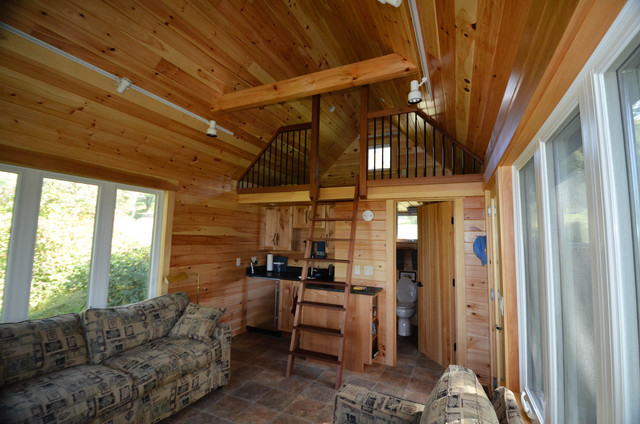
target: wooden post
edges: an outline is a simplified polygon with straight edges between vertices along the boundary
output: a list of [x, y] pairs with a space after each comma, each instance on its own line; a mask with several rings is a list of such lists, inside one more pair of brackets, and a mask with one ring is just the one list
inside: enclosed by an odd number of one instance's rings
[[320, 104], [320, 95], [318, 94], [312, 97], [312, 118], [310, 156], [310, 177], [309, 181], [310, 187], [310, 197], [312, 200], [316, 198], [317, 193], [319, 172], [318, 167], [319, 138]]
[[367, 165], [368, 143], [368, 111], [369, 85], [361, 86], [361, 104], [360, 127], [360, 188], [359, 186], [360, 194], [360, 198], [366, 199], [367, 195]]
[[503, 292], [504, 314], [503, 319], [504, 325], [503, 332], [505, 352], [504, 365], [504, 386], [515, 392], [520, 392], [519, 369], [518, 320], [517, 305], [517, 295], [516, 272], [514, 214], [514, 207], [512, 169], [509, 165], [498, 168], [497, 177], [497, 186], [499, 199], [498, 207], [500, 244], [501, 273], [503, 285]]

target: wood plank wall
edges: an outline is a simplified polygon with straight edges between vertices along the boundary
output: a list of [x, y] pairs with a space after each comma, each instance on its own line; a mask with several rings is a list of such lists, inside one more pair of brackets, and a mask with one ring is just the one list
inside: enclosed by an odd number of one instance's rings
[[[387, 218], [386, 201], [360, 201], [359, 205], [354, 260], [354, 266], [360, 266], [360, 275], [353, 275], [352, 284], [378, 287], [382, 287], [384, 291], [380, 293], [378, 309], [379, 313], [379, 345], [380, 353], [374, 361], [392, 365], [393, 358], [391, 358], [389, 352], [395, 348], [395, 341], [393, 337], [393, 330], [395, 315], [395, 301], [394, 284], [390, 290], [387, 281], [387, 243], [393, 243], [387, 230]], [[337, 203], [335, 217], [350, 217], [352, 209], [351, 203]], [[349, 238], [350, 223], [336, 222], [336, 238]], [[336, 242], [336, 258], [346, 258], [348, 250], [348, 242]], [[344, 282], [346, 272], [346, 264], [336, 264], [336, 280]], [[374, 220], [367, 222], [362, 219], [362, 212], [368, 209], [374, 213]], [[373, 266], [373, 275], [364, 275], [364, 266]]]
[[463, 202], [464, 214], [464, 240], [466, 289], [465, 294], [466, 323], [467, 337], [466, 341], [467, 347], [467, 367], [472, 368], [478, 377], [482, 385], [490, 385], [490, 353], [489, 330], [489, 300], [487, 267], [482, 265], [481, 261], [474, 253], [473, 244], [478, 236], [486, 236], [484, 205], [484, 199], [481, 195], [476, 197], [466, 197]]
[[[185, 271], [201, 274], [201, 304], [228, 308], [222, 320], [230, 323], [235, 334], [244, 329], [246, 294], [244, 272], [252, 255], [256, 255], [259, 230], [259, 207], [237, 204], [235, 200], [235, 182], [230, 176], [232, 155], [219, 156], [218, 139], [212, 140], [183, 121], [184, 117], [162, 115], [155, 110], [156, 103], [134, 104], [135, 96], [116, 95], [114, 82], [70, 63], [57, 56], [48, 57], [46, 53], [30, 45], [16, 47], [20, 40], [5, 40], [0, 46], [0, 162], [114, 181], [175, 191], [173, 226], [168, 234], [171, 238], [170, 251], [164, 255], [170, 258], [170, 273]], [[195, 303], [195, 284], [174, 284], [168, 291], [186, 290]], [[240, 267], [234, 266], [237, 256], [243, 261]], [[25, 55], [13, 53], [11, 49], [23, 51]]]

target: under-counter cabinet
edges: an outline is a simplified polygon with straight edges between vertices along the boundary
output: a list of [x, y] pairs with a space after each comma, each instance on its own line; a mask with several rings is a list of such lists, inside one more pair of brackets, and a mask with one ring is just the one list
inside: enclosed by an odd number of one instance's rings
[[292, 207], [262, 207], [261, 234], [261, 244], [263, 249], [271, 250], [290, 251], [292, 247]]
[[[346, 369], [357, 372], [363, 372], [365, 365], [371, 365], [378, 352], [378, 293], [372, 294], [366, 294], [350, 293], [349, 304], [348, 323], [346, 329], [345, 351], [344, 360]], [[281, 289], [280, 330], [291, 333], [293, 325], [293, 315], [291, 311], [293, 304], [293, 298], [300, 286], [300, 281], [281, 280]], [[336, 354], [338, 347], [339, 339], [334, 336], [302, 332], [301, 337], [300, 348], [315, 351]], [[311, 314], [304, 317], [304, 322], [309, 325], [340, 329], [342, 314], [329, 310], [313, 308], [306, 308], [302, 314]], [[343, 292], [313, 289], [308, 288], [304, 291], [306, 300], [314, 302], [342, 304]]]

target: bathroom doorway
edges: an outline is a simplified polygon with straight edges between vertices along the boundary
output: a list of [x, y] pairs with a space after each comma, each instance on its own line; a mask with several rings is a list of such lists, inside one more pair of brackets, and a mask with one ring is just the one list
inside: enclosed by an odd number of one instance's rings
[[[402, 277], [407, 278], [417, 285], [418, 279], [418, 240], [419, 234], [417, 212], [420, 202], [411, 202], [396, 202], [396, 271], [395, 275], [397, 283]], [[415, 307], [417, 303], [414, 304], [414, 312], [410, 318], [408, 318], [408, 323], [405, 327], [405, 331], [399, 331], [397, 324], [396, 333], [397, 337], [396, 342], [398, 354], [409, 355], [413, 356], [418, 354], [418, 319]], [[397, 301], [398, 303], [396, 292], [396, 314], [398, 314]], [[400, 333], [407, 333], [407, 329], [410, 335], [404, 335]], [[397, 323], [400, 318], [396, 317]]]

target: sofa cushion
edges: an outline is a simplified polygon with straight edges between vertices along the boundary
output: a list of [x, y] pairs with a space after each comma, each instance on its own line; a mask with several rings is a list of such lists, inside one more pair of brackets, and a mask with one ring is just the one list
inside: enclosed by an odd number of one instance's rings
[[215, 308], [207, 307], [191, 303], [187, 307], [184, 312], [170, 332], [168, 337], [184, 337], [207, 342], [213, 341], [213, 332], [219, 320], [226, 310], [225, 308]]
[[190, 339], [182, 338], [160, 338], [152, 341], [123, 353], [114, 356], [104, 361], [104, 365], [108, 366], [131, 376], [135, 387], [140, 397], [154, 389], [160, 387], [212, 362], [221, 356], [219, 340], [212, 343], [205, 343]]
[[100, 309], [96, 308], [88, 309], [80, 313], [85, 329], [90, 360], [92, 364], [99, 364], [107, 358], [155, 339], [166, 336], [182, 314], [188, 303], [188, 297], [186, 293], [175, 293], [124, 306]]
[[500, 424], [522, 424], [523, 422], [515, 396], [509, 389], [501, 386], [494, 390], [491, 402], [499, 420]]
[[441, 424], [452, 422], [485, 423], [498, 424], [498, 420], [492, 405], [472, 370], [456, 365], [450, 365], [440, 378], [428, 399], [420, 424]]
[[419, 423], [424, 409], [423, 405], [392, 396], [375, 392], [362, 387], [346, 384], [339, 391], [336, 395], [334, 411], [334, 424], [367, 423], [392, 423], [396, 424], [405, 423]]
[[45, 319], [25, 321], [21, 322], [0, 324], [0, 387], [12, 384], [34, 377], [70, 367], [88, 363], [88, 358], [83, 329], [78, 314], [64, 314]]
[[87, 422], [105, 412], [132, 401], [133, 389], [131, 379], [125, 374], [104, 366], [81, 365], [41, 376], [6, 387], [0, 393], [0, 415], [7, 423], [70, 423]]

